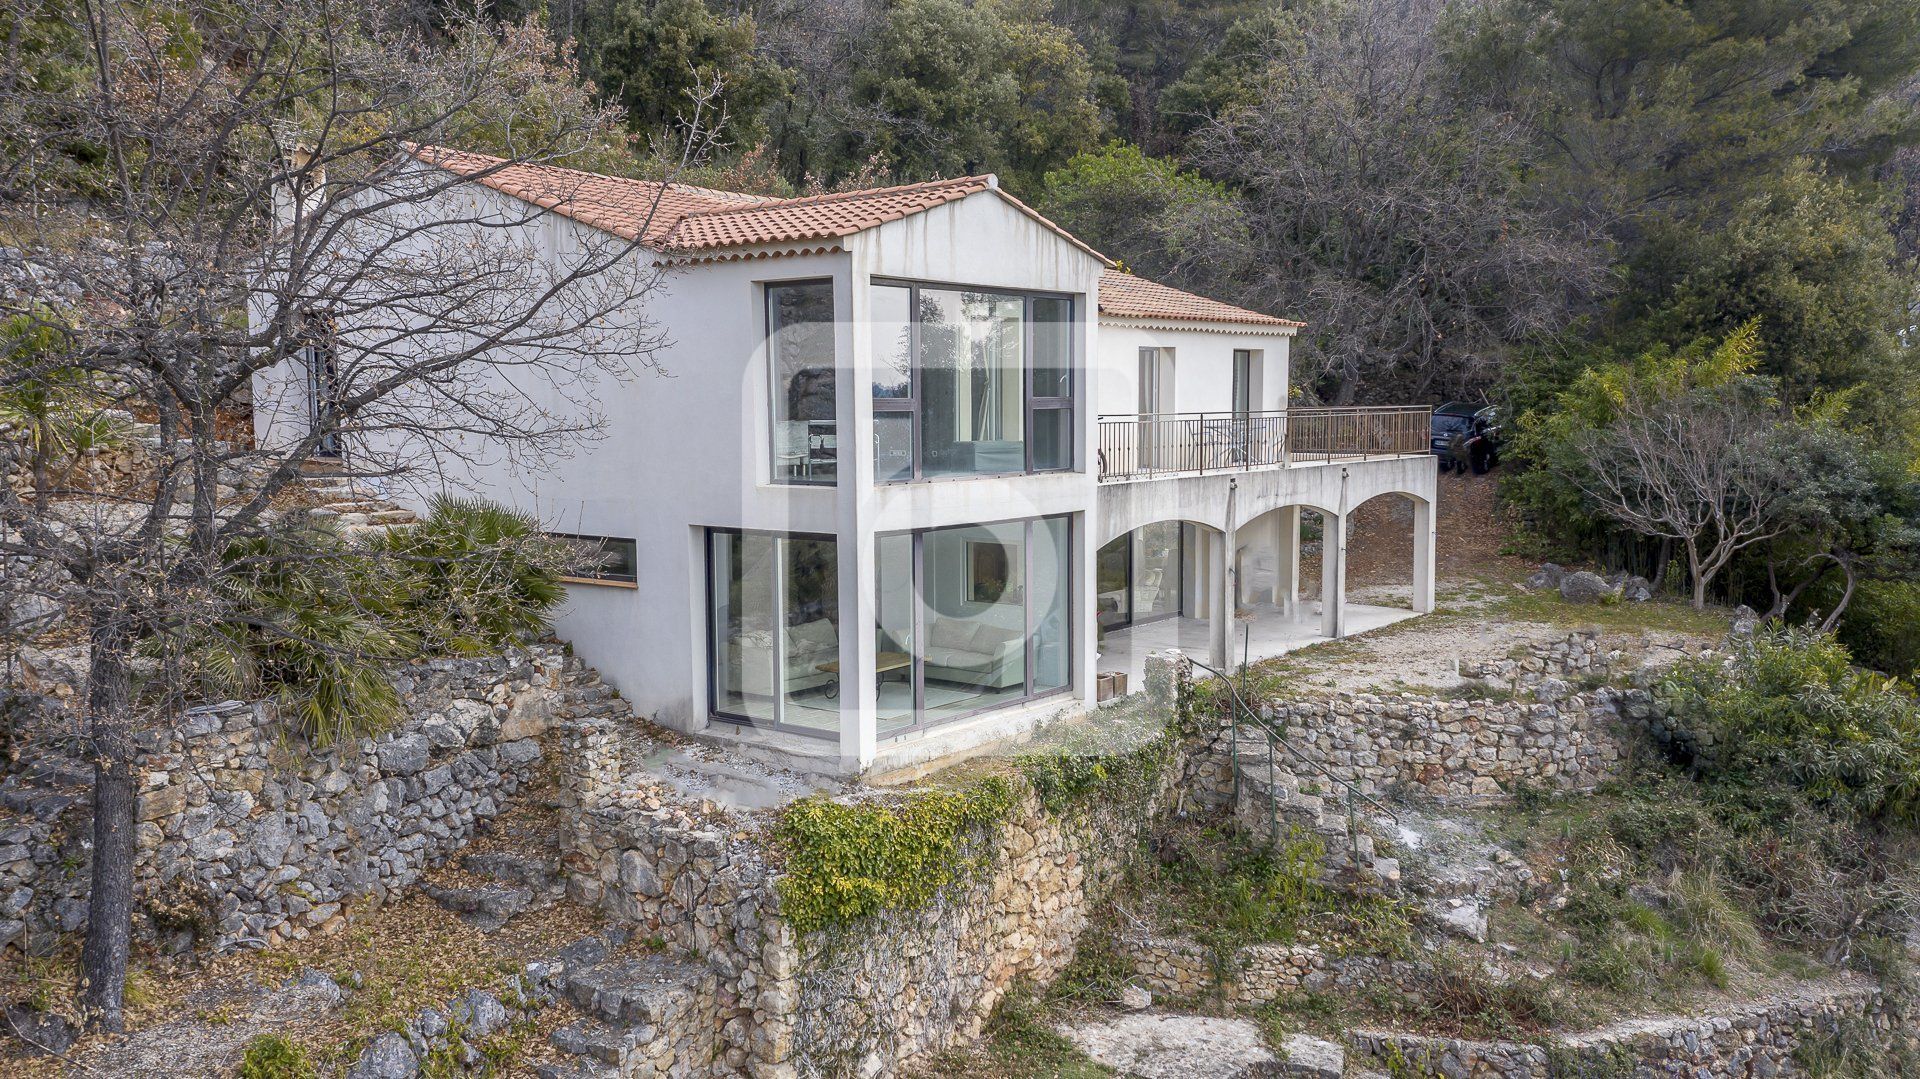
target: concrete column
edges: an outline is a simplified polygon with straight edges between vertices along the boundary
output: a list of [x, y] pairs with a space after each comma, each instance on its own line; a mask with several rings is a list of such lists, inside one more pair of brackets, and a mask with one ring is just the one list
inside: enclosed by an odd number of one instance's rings
[[1273, 602], [1289, 620], [1297, 616], [1300, 584], [1300, 506], [1289, 506], [1273, 513], [1276, 558]]
[[1337, 639], [1346, 636], [1346, 624], [1344, 604], [1344, 582], [1346, 566], [1347, 540], [1345, 515], [1323, 513], [1324, 531], [1322, 546], [1322, 632], [1324, 636]]
[[839, 754], [842, 768], [850, 772], [866, 769], [877, 756], [877, 601], [875, 575], [876, 539], [866, 518], [873, 485], [871, 452], [859, 452], [872, 445], [872, 394], [860, 391], [871, 385], [872, 368], [866, 267], [843, 278], [836, 276], [834, 287], [840, 312], [834, 343], [839, 360], [836, 382], [837, 414], [842, 422], [838, 444], [849, 451], [841, 454], [836, 492], [838, 536], [837, 555], [840, 650], [840, 709]]
[[1431, 613], [1435, 608], [1436, 538], [1435, 508], [1430, 501], [1414, 498], [1413, 522], [1412, 609], [1418, 613]]
[[1208, 565], [1206, 598], [1209, 618], [1209, 664], [1225, 670], [1229, 655], [1229, 642], [1233, 612], [1232, 589], [1235, 575], [1229, 570], [1232, 534], [1215, 531], [1208, 534]]

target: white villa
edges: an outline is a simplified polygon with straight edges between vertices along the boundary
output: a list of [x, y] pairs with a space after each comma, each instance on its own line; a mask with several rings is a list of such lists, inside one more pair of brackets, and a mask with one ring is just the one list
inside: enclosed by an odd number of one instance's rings
[[[671, 339], [653, 373], [603, 387], [604, 436], [543, 472], [483, 463], [458, 478], [397, 478], [390, 496], [417, 505], [447, 483], [534, 512], [551, 532], [597, 540], [603, 559], [571, 580], [556, 629], [644, 714], [669, 727], [773, 748], [839, 774], [904, 767], [1021, 732], [1066, 710], [1092, 706], [1102, 672], [1138, 673], [1146, 652], [1175, 645], [1218, 667], [1429, 611], [1433, 602], [1435, 460], [1429, 455], [1427, 408], [1290, 408], [1289, 347], [1301, 324], [1218, 303], [1130, 275], [981, 176], [785, 201], [629, 180], [447, 151], [421, 151], [421, 161], [473, 179], [452, 189], [478, 207], [497, 199], [538, 206], [556, 252], [567, 250], [569, 230], [604, 230], [642, 240], [631, 257], [674, 266], [647, 311]], [[1348, 604], [1345, 579], [1348, 518], [1369, 498], [1404, 494], [1413, 504], [1410, 602], [1403, 608]], [[311, 417], [319, 376], [280, 370], [255, 382], [256, 435], [265, 443]], [[1323, 532], [1319, 594], [1301, 598], [1302, 511], [1319, 514]]]

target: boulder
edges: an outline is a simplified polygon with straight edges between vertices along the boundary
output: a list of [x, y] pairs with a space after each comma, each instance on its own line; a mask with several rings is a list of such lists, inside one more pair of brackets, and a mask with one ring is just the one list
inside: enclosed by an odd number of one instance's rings
[[418, 1060], [405, 1035], [389, 1031], [375, 1037], [347, 1072], [347, 1079], [414, 1079], [420, 1073]]
[[1549, 590], [1559, 588], [1565, 572], [1561, 566], [1550, 562], [1542, 565], [1540, 569], [1526, 579], [1525, 586], [1530, 590]]
[[1618, 594], [1617, 589], [1598, 575], [1584, 570], [1564, 575], [1558, 586], [1562, 598], [1572, 603], [1599, 603]]
[[1309, 1079], [1342, 1079], [1346, 1070], [1346, 1056], [1344, 1048], [1337, 1043], [1303, 1034], [1291, 1034], [1280, 1043], [1284, 1061], [1281, 1074]]
[[1636, 575], [1629, 575], [1622, 583], [1622, 599], [1631, 602], [1649, 602], [1653, 597], [1652, 583], [1647, 578]]
[[63, 1056], [78, 1039], [78, 1030], [62, 1016], [23, 1005], [11, 1005], [5, 1009], [3, 1018], [7, 1032], [24, 1046], [28, 1056], [46, 1055]]

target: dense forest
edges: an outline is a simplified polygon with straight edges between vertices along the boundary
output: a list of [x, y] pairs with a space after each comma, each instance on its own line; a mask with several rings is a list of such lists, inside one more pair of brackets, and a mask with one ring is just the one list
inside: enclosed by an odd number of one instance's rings
[[1283, 3], [1227, 0], [771, 0], [720, 7], [693, 0], [571, 0], [562, 7], [491, 14], [549, 28], [562, 69], [587, 83], [624, 123], [625, 143], [591, 150], [597, 164], [658, 176], [675, 165], [697, 102], [714, 133], [682, 176], [694, 182], [786, 195], [992, 170], [1010, 190], [1140, 274], [1310, 323], [1298, 346], [1299, 393], [1330, 404], [1469, 398], [1506, 406], [1515, 450], [1503, 490], [1527, 554], [1597, 560], [1645, 572], [1671, 588], [1837, 629], [1866, 662], [1911, 675], [1920, 657], [1909, 628], [1920, 615], [1919, 365], [1912, 354], [1920, 209], [1920, 1], [1903, 0], [1289, 0]]
[[[1503, 489], [1524, 554], [1596, 560], [1644, 572], [1667, 587], [1837, 629], [1869, 663], [1911, 674], [1920, 649], [1906, 627], [1920, 614], [1920, 366], [1911, 354], [1920, 221], [1920, 0], [620, 0], [499, 0], [483, 8], [419, 0], [367, 9], [385, 23], [366, 32], [487, 62], [510, 75], [512, 93], [476, 99], [433, 129], [445, 144], [510, 153], [588, 112], [597, 120], [554, 157], [583, 168], [786, 196], [982, 172], [1137, 273], [1309, 324], [1296, 346], [1296, 392], [1324, 404], [1482, 399], [1506, 407], [1511, 444]], [[6, 0], [7, 71], [46, 98], [87, 66], [73, 21], [44, 0]], [[193, 48], [186, 21], [218, 19], [218, 9], [149, 2], [173, 49]], [[84, 195], [92, 177], [83, 141], [59, 182]], [[0, 153], [0, 199], [27, 182]]]

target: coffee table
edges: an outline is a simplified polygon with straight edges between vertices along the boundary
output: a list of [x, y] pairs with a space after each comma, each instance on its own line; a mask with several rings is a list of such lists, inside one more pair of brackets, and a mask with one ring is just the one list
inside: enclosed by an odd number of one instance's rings
[[[896, 671], [910, 668], [912, 663], [911, 655], [901, 652], [883, 651], [876, 653], [875, 660], [876, 675], [883, 675]], [[824, 695], [828, 699], [836, 699], [839, 691], [839, 676], [842, 664], [837, 660], [816, 664], [817, 670], [834, 676], [834, 681]]]

